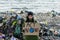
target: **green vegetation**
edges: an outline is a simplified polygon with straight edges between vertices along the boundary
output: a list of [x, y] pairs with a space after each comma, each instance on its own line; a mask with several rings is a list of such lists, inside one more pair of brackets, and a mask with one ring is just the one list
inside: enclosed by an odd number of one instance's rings
[[25, 40], [38, 40], [38, 37], [35, 35], [27, 35], [29, 36], [25, 36]]

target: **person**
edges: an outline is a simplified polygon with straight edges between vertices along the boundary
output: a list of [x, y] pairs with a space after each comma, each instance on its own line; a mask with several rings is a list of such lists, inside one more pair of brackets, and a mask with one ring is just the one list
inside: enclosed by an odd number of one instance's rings
[[3, 19], [4, 18], [0, 17], [0, 29], [1, 33], [5, 32], [3, 30]]
[[14, 37], [19, 39], [22, 40], [23, 40], [22, 35], [22, 20], [20, 18], [17, 22], [17, 23], [14, 28], [15, 29], [13, 35]]
[[6, 23], [8, 27], [9, 25], [11, 28], [11, 26], [16, 24], [16, 19], [13, 15], [9, 20], [8, 19]]
[[[23, 33], [27, 35], [28, 34], [31, 35], [31, 34], [29, 34], [29, 33], [34, 33], [35, 32], [39, 34], [38, 32], [40, 28], [40, 25], [37, 22], [36, 20], [34, 20], [34, 15], [33, 15], [33, 12], [28, 12], [27, 16], [26, 15], [25, 26], [23, 27]], [[28, 33], [26, 34], [26, 33]]]
[[[11, 38], [13, 34], [14, 28], [13, 26], [16, 25], [16, 23], [17, 22], [16, 20], [15, 17], [12, 16], [10, 19], [6, 21], [5, 27], [4, 27], [4, 33], [6, 35], [6, 38]], [[7, 39], [6, 39], [7, 40]]]
[[26, 18], [26, 22], [35, 22], [33, 15], [33, 12], [28, 12], [28, 14]]
[[[6, 38], [7, 28], [5, 31], [6, 25], [5, 27], [6, 23], [7, 22], [3, 22], [6, 21], [1, 17], [0, 18], [0, 40], [4, 40]], [[5, 21], [3, 21], [3, 20], [4, 20]]]
[[5, 39], [5, 35], [4, 34], [0, 32], [0, 40], [4, 40]]

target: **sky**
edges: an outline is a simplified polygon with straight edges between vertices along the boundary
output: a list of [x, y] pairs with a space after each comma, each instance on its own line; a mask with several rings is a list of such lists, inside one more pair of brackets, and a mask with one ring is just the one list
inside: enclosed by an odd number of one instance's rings
[[[58, 12], [60, 12], [60, 0], [0, 0], [0, 11], [6, 11], [9, 10], [7, 11], [11, 10], [11, 8], [22, 8], [20, 9], [24, 8], [22, 9], [35, 12], [45, 12], [49, 11], [54, 10]], [[29, 9], [25, 9], [25, 7], [27, 8]], [[15, 10], [16, 9], [14, 9], [14, 10]]]

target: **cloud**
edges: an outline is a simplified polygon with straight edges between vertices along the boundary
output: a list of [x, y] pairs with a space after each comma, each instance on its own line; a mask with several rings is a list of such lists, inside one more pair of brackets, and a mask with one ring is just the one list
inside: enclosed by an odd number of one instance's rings
[[12, 8], [20, 8], [27, 7], [28, 9], [29, 10], [34, 12], [38, 11], [39, 12], [45, 12], [49, 11], [53, 9], [59, 12], [60, 10], [60, 2], [59, 4], [60, 0], [56, 0], [58, 1], [54, 0], [53, 1], [51, 0], [4, 0], [6, 1], [2, 0], [4, 1], [0, 0], [0, 10], [6, 11], [11, 9]]

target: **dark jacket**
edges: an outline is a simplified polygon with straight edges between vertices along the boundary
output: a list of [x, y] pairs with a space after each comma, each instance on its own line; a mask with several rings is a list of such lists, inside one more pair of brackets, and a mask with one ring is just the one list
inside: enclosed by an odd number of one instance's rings
[[34, 19], [33, 17], [31, 20], [27, 17], [26, 18], [26, 22], [35, 22]]

